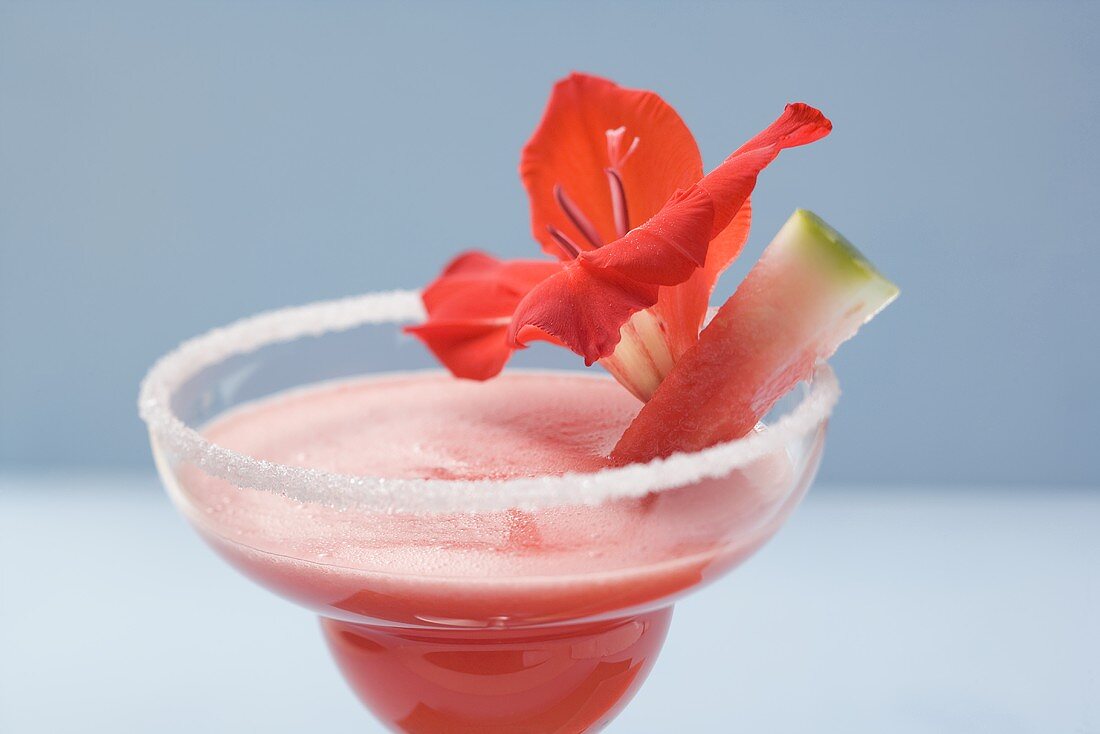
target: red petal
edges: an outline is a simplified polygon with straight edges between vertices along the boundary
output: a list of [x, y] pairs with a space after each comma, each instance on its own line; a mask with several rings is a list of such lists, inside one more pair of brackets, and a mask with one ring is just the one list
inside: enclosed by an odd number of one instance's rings
[[458, 256], [444, 270], [440, 277], [425, 289], [422, 298], [430, 318], [421, 325], [406, 328], [407, 332], [419, 338], [455, 376], [483, 380], [496, 376], [509, 358], [513, 348], [508, 339], [508, 327], [517, 304], [532, 288], [561, 269], [561, 264], [549, 261], [501, 261], [484, 253], [473, 251]]
[[497, 323], [486, 321], [480, 322], [476, 320], [430, 321], [418, 326], [406, 327], [406, 331], [421, 340], [436, 357], [457, 377], [476, 380], [487, 380], [498, 374], [509, 359], [513, 350], [506, 338], [509, 319], [504, 319]]
[[[597, 250], [585, 252], [565, 266], [561, 272], [532, 289], [516, 309], [508, 337], [513, 344], [550, 336], [584, 357], [587, 364], [612, 354], [620, 339], [620, 329], [634, 313], [657, 304], [661, 290], [683, 292], [666, 297], [666, 307], [661, 314], [673, 355], [678, 356], [696, 341], [714, 280], [743, 247], [751, 214], [748, 210], [731, 226], [748, 200], [760, 172], [786, 147], [805, 144], [826, 135], [832, 126], [819, 111], [802, 104], [790, 105], [774, 123], [752, 139], [696, 185], [674, 195], [654, 216], [625, 236]], [[717, 241], [713, 258], [709, 252], [712, 238]]]
[[758, 134], [702, 179], [699, 185], [711, 194], [715, 203], [715, 216], [712, 236], [716, 236], [725, 229], [750, 196], [760, 172], [777, 157], [781, 150], [811, 143], [827, 135], [832, 130], [832, 124], [819, 110], [802, 103], [787, 104], [783, 114], [767, 128]]
[[641, 141], [620, 170], [633, 227], [653, 216], [678, 189], [686, 189], [703, 177], [702, 161], [694, 138], [676, 111], [653, 92], [625, 88], [599, 77], [575, 73], [555, 85], [540, 124], [522, 152], [520, 174], [531, 201], [532, 234], [547, 253], [560, 258], [564, 256], [547, 231], [548, 224], [565, 233], [574, 242], [582, 246], [588, 242], [583, 232], [564, 214], [553, 192], [559, 184], [570, 200], [585, 214], [605, 244], [618, 238], [605, 168], [610, 165], [606, 131], [625, 127], [624, 151], [635, 136]]
[[[656, 304], [660, 287], [684, 282], [704, 264], [714, 208], [706, 192], [694, 187], [674, 196], [660, 212], [624, 237], [595, 251], [586, 252], [565, 266], [561, 273], [536, 286], [516, 309], [510, 334], [517, 344], [549, 335], [584, 357], [587, 365], [611, 354], [620, 340], [620, 329], [633, 314]], [[540, 335], [527, 331], [530, 326], [538, 327]]]
[[667, 333], [673, 358], [677, 360], [696, 342], [708, 309], [712, 292], [720, 275], [740, 254], [747, 240], [751, 221], [751, 205], [747, 200], [730, 223], [709, 245], [705, 266], [693, 273], [688, 281], [677, 287], [661, 289], [658, 302], [654, 309], [661, 321], [667, 325]]
[[740, 253], [747, 239], [751, 218], [749, 199], [761, 171], [776, 158], [782, 149], [807, 144], [828, 135], [832, 123], [816, 109], [802, 103], [789, 104], [777, 120], [741, 147], [698, 184], [712, 195], [715, 209], [713, 228], [714, 237], [707, 253], [705, 267], [680, 286], [663, 289], [655, 311], [666, 326], [672, 354], [677, 359], [696, 342], [709, 304], [710, 295], [719, 276]]
[[620, 329], [631, 315], [656, 303], [658, 286], [638, 282], [610, 270], [598, 269], [581, 260], [574, 260], [556, 274], [536, 286], [517, 306], [508, 335], [509, 343], [521, 346], [532, 340], [541, 340], [551, 337], [583, 357], [587, 366], [612, 353], [620, 340]]
[[710, 196], [700, 188], [693, 187], [686, 191], [679, 192], [653, 217], [618, 241], [594, 251], [583, 253], [580, 258], [597, 267], [613, 270], [626, 277], [641, 282], [656, 285], [674, 285], [684, 282], [699, 268], [703, 266], [708, 256], [708, 244], [714, 209]]

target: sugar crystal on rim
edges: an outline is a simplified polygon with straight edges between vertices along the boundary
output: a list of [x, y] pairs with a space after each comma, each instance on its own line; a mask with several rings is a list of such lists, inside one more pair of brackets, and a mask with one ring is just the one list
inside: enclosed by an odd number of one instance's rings
[[138, 408], [154, 439], [154, 452], [159, 462], [169, 457], [193, 463], [207, 473], [240, 486], [268, 491], [304, 502], [316, 502], [337, 508], [354, 508], [377, 512], [427, 514], [495, 511], [512, 508], [530, 510], [553, 506], [596, 504], [613, 499], [632, 498], [721, 476], [785, 446], [788, 442], [815, 429], [829, 415], [839, 396], [839, 386], [828, 364], [819, 365], [809, 391], [797, 406], [765, 430], [691, 454], [677, 454], [651, 462], [590, 472], [498, 480], [402, 479], [344, 474], [279, 464], [250, 457], [213, 443], [185, 423], [171, 410], [171, 395], [193, 375], [228, 358], [307, 336], [319, 336], [370, 324], [401, 324], [424, 319], [424, 310], [417, 290], [376, 293], [266, 312], [236, 322], [187, 341], [156, 362], [141, 384]]

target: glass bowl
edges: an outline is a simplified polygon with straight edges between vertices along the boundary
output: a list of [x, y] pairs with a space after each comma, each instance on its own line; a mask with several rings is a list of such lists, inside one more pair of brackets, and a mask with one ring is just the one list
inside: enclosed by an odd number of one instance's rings
[[[229, 563], [265, 587], [319, 614], [326, 639], [344, 675], [363, 702], [392, 730], [417, 734], [588, 732], [603, 728], [637, 691], [662, 646], [675, 600], [734, 568], [774, 535], [806, 492], [820, 461], [829, 414], [839, 394], [835, 377], [826, 364], [778, 403], [752, 435], [702, 451], [596, 472], [495, 480], [417, 479], [351, 475], [259, 460], [206, 440], [202, 428], [226, 412], [267, 397], [329, 381], [439, 369], [426, 350], [401, 332], [401, 326], [424, 318], [417, 292], [395, 291], [264, 313], [191, 340], [157, 362], [143, 383], [139, 402], [160, 476], [174, 504], [207, 542]], [[556, 352], [528, 350], [516, 370], [559, 358]]]

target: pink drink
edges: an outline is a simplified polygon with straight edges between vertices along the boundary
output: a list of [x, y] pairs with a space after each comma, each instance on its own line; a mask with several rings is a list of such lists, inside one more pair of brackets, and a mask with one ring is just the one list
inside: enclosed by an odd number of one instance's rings
[[[301, 502], [270, 492], [238, 487], [190, 465], [181, 467], [172, 493], [207, 540], [234, 565], [264, 585], [320, 613], [337, 660], [362, 700], [395, 730], [428, 734], [448, 732], [577, 732], [597, 730], [627, 702], [646, 675], [664, 638], [674, 598], [739, 562], [771, 536], [803, 493], [785, 448], [780, 449], [717, 479], [702, 479], [680, 489], [600, 502], [474, 512], [402, 513]], [[598, 471], [606, 466], [606, 454], [640, 405], [612, 380], [559, 373], [511, 373], [486, 383], [464, 382], [434, 372], [325, 384], [240, 408], [205, 428], [204, 435], [219, 446], [278, 464], [397, 479], [500, 480]]]

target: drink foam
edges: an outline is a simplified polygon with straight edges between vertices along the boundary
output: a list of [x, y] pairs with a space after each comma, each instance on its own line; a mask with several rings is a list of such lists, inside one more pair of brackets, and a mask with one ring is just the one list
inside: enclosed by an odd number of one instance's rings
[[[704, 481], [658, 496], [624, 498], [595, 505], [558, 505], [527, 512], [514, 508], [476, 513], [388, 514], [357, 507], [337, 508], [236, 485], [193, 466], [183, 468], [171, 493], [197, 527], [230, 561], [270, 587], [330, 614], [334, 608], [354, 618], [478, 625], [490, 617], [528, 621], [575, 617], [634, 606], [690, 588], [754, 550], [774, 532], [798, 497], [789, 456], [782, 449], [717, 480]], [[567, 373], [509, 373], [487, 383], [462, 382], [440, 372], [325, 383], [238, 408], [204, 428], [203, 437], [231, 451], [280, 466], [409, 479], [443, 478], [478, 482], [569, 476], [604, 468], [608, 451], [639, 408], [639, 403], [610, 379]]]
[[154, 454], [163, 475], [170, 475], [174, 466], [196, 467], [237, 487], [256, 489], [334, 508], [362, 508], [381, 512], [418, 513], [487, 512], [511, 508], [523, 510], [641, 498], [651, 493], [725, 476], [820, 430], [840, 394], [835, 377], [826, 364], [819, 365], [810, 388], [795, 408], [778, 418], [767, 431], [693, 453], [592, 472], [492, 480], [411, 479], [342, 473], [276, 463], [249, 456], [212, 442], [179, 418], [172, 405], [173, 396], [191, 377], [234, 356], [246, 354], [266, 346], [343, 331], [367, 324], [399, 325], [423, 319], [423, 309], [416, 291], [394, 291], [277, 310], [253, 316], [188, 341], [157, 361], [142, 383], [138, 407], [151, 432]]
[[507, 373], [487, 382], [459, 381], [444, 373], [371, 377], [302, 391], [237, 410], [204, 429], [206, 438], [227, 448], [274, 463], [333, 472], [393, 478], [496, 480], [596, 471], [607, 467], [607, 454], [640, 407], [640, 403], [610, 379], [582, 373]]

